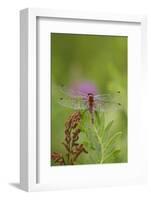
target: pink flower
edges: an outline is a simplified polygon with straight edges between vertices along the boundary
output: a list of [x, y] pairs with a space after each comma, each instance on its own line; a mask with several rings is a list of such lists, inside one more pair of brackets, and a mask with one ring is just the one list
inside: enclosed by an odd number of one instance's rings
[[79, 95], [81, 94], [86, 95], [90, 93], [93, 93], [91, 94], [95, 95], [97, 94], [97, 90], [96, 86], [92, 83], [88, 81], [84, 82], [79, 82], [72, 85], [71, 90], [74, 91], [74, 95]]

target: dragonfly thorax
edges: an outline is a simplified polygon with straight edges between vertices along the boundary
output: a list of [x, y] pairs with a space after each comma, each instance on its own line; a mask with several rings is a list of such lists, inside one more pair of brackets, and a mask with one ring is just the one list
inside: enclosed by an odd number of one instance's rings
[[90, 104], [93, 103], [94, 99], [94, 95], [92, 93], [88, 93], [88, 99]]

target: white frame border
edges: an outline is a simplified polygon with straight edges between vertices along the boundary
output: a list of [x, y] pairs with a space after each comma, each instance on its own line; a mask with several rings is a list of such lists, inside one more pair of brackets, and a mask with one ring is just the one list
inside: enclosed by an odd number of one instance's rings
[[[88, 20], [99, 21], [99, 20], [103, 21], [127, 23], [141, 23], [142, 43], [142, 67], [147, 68], [147, 59], [146, 55], [147, 47], [147, 33], [146, 29], [147, 25], [147, 20], [145, 16], [125, 15], [127, 16], [121, 15], [104, 14], [96, 13], [73, 12], [71, 11], [57, 11], [46, 9], [37, 9], [30, 8], [21, 10], [20, 15], [20, 184], [21, 188], [27, 191], [31, 191], [48, 190], [52, 189], [52, 186], [45, 184], [37, 184], [36, 178], [37, 168], [36, 155], [36, 151], [38, 151], [36, 143], [37, 143], [36, 131], [37, 111], [36, 102], [37, 96], [36, 87], [37, 83], [36, 56], [36, 17], [46, 17], [68, 19]], [[144, 70], [143, 79], [145, 79], [145, 75], [147, 70]]]

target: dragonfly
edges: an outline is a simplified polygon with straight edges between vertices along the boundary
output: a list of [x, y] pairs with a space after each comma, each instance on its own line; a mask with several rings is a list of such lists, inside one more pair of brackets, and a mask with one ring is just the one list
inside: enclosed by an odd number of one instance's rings
[[89, 111], [89, 112], [91, 116], [91, 121], [93, 125], [94, 121], [94, 114], [96, 111], [99, 112], [106, 112], [110, 111], [119, 110], [121, 107], [121, 103], [118, 101], [120, 93], [121, 93], [120, 91], [114, 92], [116, 93], [102, 94], [95, 94], [91, 92], [87, 92], [87, 93], [79, 91], [75, 91], [71, 89], [64, 88], [63, 84], [60, 88], [60, 90], [62, 93], [63, 94], [59, 99], [58, 103], [63, 106], [71, 109], [78, 110], [84, 110]]

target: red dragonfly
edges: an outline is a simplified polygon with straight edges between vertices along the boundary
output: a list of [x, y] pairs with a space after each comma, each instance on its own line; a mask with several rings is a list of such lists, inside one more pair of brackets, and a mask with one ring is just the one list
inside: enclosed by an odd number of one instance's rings
[[66, 107], [76, 110], [86, 110], [90, 112], [91, 118], [92, 123], [94, 123], [94, 112], [96, 111], [101, 112], [105, 112], [110, 111], [117, 110], [121, 108], [121, 102], [120, 104], [117, 100], [119, 99], [120, 91], [115, 92], [117, 93], [103, 94], [94, 94], [91, 92], [87, 93], [79, 91], [75, 91], [71, 89], [67, 89], [63, 86], [60, 88], [63, 93], [63, 97], [60, 98], [58, 103], [63, 106]]

